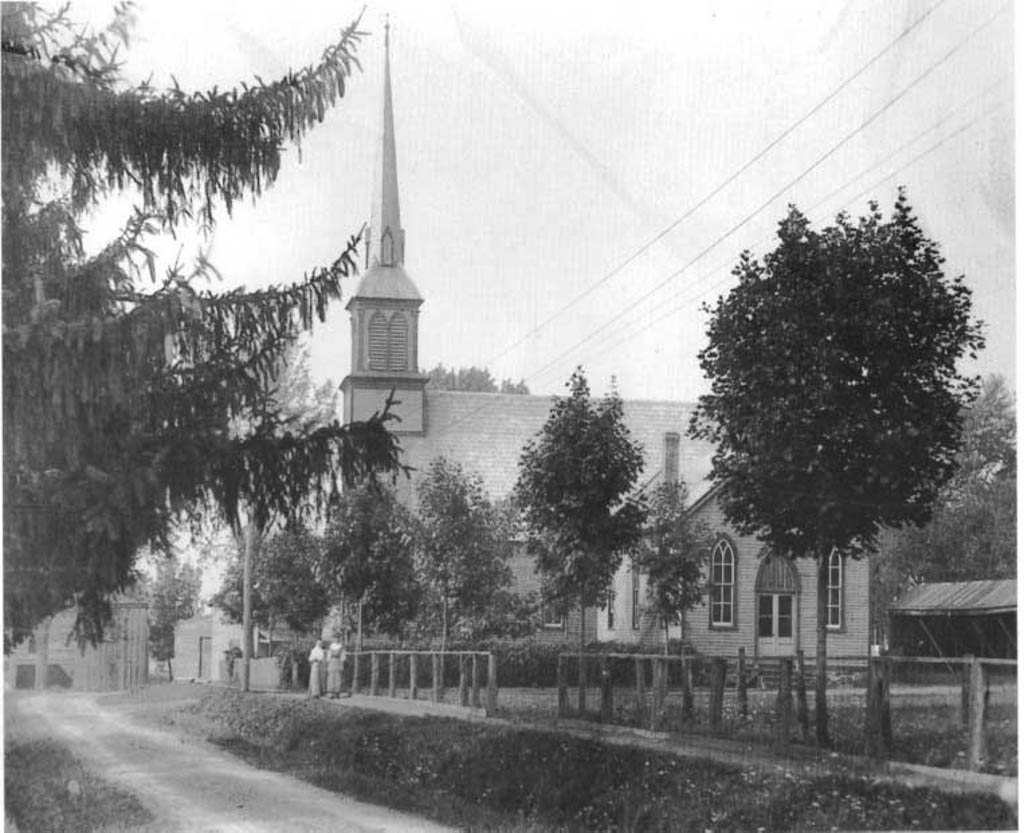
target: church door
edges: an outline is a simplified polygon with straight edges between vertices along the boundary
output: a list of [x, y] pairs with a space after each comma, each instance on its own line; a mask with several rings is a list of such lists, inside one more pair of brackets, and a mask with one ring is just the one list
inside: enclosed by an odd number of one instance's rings
[[758, 611], [758, 656], [791, 656], [795, 650], [793, 635], [794, 631], [793, 615], [794, 605], [794, 595], [790, 593], [759, 593], [757, 597]]
[[797, 649], [795, 636], [797, 627], [797, 600], [799, 593], [797, 578], [790, 559], [765, 554], [758, 571], [755, 583], [757, 634], [757, 653], [758, 657], [792, 656]]

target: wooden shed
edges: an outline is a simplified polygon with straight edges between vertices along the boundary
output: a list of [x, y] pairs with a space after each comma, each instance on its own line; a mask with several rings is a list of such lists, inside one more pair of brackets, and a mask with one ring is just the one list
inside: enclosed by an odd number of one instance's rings
[[998, 658], [1016, 658], [1016, 579], [926, 583], [913, 588], [889, 608], [891, 653], [904, 655], [950, 657], [968, 655]]

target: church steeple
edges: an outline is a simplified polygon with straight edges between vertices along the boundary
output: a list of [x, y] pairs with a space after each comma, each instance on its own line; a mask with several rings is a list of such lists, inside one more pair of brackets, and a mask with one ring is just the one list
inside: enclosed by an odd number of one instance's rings
[[342, 383], [346, 424], [367, 419], [382, 409], [391, 391], [397, 401], [392, 411], [401, 421], [393, 430], [399, 433], [422, 433], [425, 425], [425, 388], [428, 377], [418, 371], [418, 336], [419, 310], [424, 300], [404, 269], [404, 233], [400, 219], [390, 68], [389, 26], [385, 26], [385, 62], [382, 129], [374, 176], [370, 225], [367, 231], [367, 269], [346, 306], [351, 314], [351, 370]]
[[367, 269], [379, 264], [385, 266], [401, 266], [404, 262], [404, 231], [401, 227], [391, 81], [390, 70], [390, 25], [385, 22], [385, 62], [381, 143], [378, 147], [377, 163], [375, 171], [370, 223], [367, 242]]

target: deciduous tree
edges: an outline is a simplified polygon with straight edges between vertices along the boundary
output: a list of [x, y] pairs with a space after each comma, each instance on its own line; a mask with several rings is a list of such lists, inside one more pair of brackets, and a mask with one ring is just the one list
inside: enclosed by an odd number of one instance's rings
[[486, 496], [480, 476], [466, 473], [460, 464], [442, 457], [432, 460], [418, 488], [418, 567], [427, 595], [426, 601], [440, 625], [443, 651], [453, 624], [485, 614], [498, 594], [511, 584], [512, 577], [508, 562], [510, 555], [510, 541], [500, 522], [499, 514]]
[[331, 509], [325, 535], [324, 556], [320, 571], [334, 601], [356, 609], [360, 651], [363, 627], [368, 626], [385, 633], [398, 634], [415, 615], [422, 594], [414, 564], [414, 525], [407, 511], [396, 499], [392, 491], [379, 484], [365, 484], [347, 490]]
[[201, 573], [199, 569], [189, 563], [184, 563], [174, 554], [168, 555], [160, 554], [155, 557], [155, 574], [151, 580], [144, 582], [145, 595], [148, 603], [149, 646], [151, 656], [159, 662], [167, 662], [170, 679], [173, 680], [174, 634], [176, 624], [180, 621], [194, 616], [198, 610]]
[[648, 517], [634, 556], [634, 566], [646, 576], [648, 596], [652, 611], [659, 617], [664, 630], [667, 652], [669, 626], [685, 622], [685, 613], [701, 602], [707, 591], [706, 566], [713, 540], [706, 523], [694, 520], [687, 510], [685, 485], [665, 483], [658, 487], [651, 496]]
[[[284, 144], [299, 141], [343, 95], [362, 33], [352, 23], [317, 63], [268, 84], [258, 79], [237, 89], [198, 93], [125, 85], [118, 76], [117, 50], [127, 43], [131, 23], [128, 4], [119, 6], [111, 26], [95, 33], [72, 26], [64, 9], [51, 14], [35, 4], [13, 3], [2, 7], [2, 108], [4, 573], [4, 624], [16, 642], [44, 617], [77, 601], [79, 639], [96, 639], [110, 611], [105, 599], [129, 582], [140, 545], [163, 549], [175, 515], [205, 501], [230, 525], [237, 526], [242, 508], [263, 529], [271, 517], [286, 518], [323, 508], [344, 482], [398, 467], [398, 448], [382, 414], [346, 428], [335, 421], [303, 437], [282, 428], [280, 414], [265, 407], [265, 391], [287, 346], [341, 297], [340, 280], [356, 268], [358, 235], [352, 237], [336, 259], [287, 284], [256, 291], [213, 293], [200, 285], [213, 268], [201, 255], [193, 269], [176, 263], [159, 275], [150, 237], [194, 222], [211, 228], [220, 207], [228, 211], [243, 197], [257, 197], [278, 178]], [[120, 236], [92, 257], [85, 254], [79, 223], [83, 214], [112, 192], [125, 192], [139, 201]]]
[[825, 695], [828, 559], [833, 550], [858, 558], [874, 547], [879, 528], [927, 521], [940, 490], [954, 473], [962, 425], [962, 409], [974, 392], [974, 381], [959, 374], [958, 361], [984, 346], [978, 322], [972, 321], [970, 292], [962, 279], [945, 276], [937, 245], [925, 237], [902, 191], [887, 222], [873, 202], [868, 215], [855, 222], [843, 215], [819, 233], [795, 207], [779, 225], [779, 245], [760, 261], [745, 252], [734, 272], [739, 284], [711, 310], [707, 345], [698, 355], [712, 392], [700, 398], [689, 434], [717, 444], [710, 477], [722, 485], [721, 503], [727, 519], [743, 534], [757, 534], [777, 552], [818, 561], [816, 731], [820, 744], [829, 742]]
[[604, 601], [625, 552], [636, 544], [642, 533], [647, 510], [642, 496], [631, 494], [644, 464], [641, 446], [632, 439], [624, 422], [621, 398], [613, 391], [598, 402], [593, 400], [582, 368], [577, 368], [567, 384], [569, 395], [555, 400], [543, 429], [525, 447], [520, 460], [519, 475], [514, 494], [531, 535], [528, 547], [537, 559], [537, 568], [544, 578], [547, 597], [566, 606], [574, 602], [580, 607], [580, 708], [585, 707], [585, 680], [583, 670], [586, 608]]

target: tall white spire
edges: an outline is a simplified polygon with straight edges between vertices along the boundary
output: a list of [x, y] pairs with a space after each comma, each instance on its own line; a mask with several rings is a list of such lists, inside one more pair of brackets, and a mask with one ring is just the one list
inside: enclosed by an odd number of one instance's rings
[[385, 65], [381, 144], [378, 149], [377, 163], [375, 171], [370, 223], [368, 231], [367, 269], [378, 264], [384, 266], [401, 266], [404, 262], [404, 231], [401, 226], [399, 200], [390, 68], [389, 24], [386, 20], [385, 27]]

